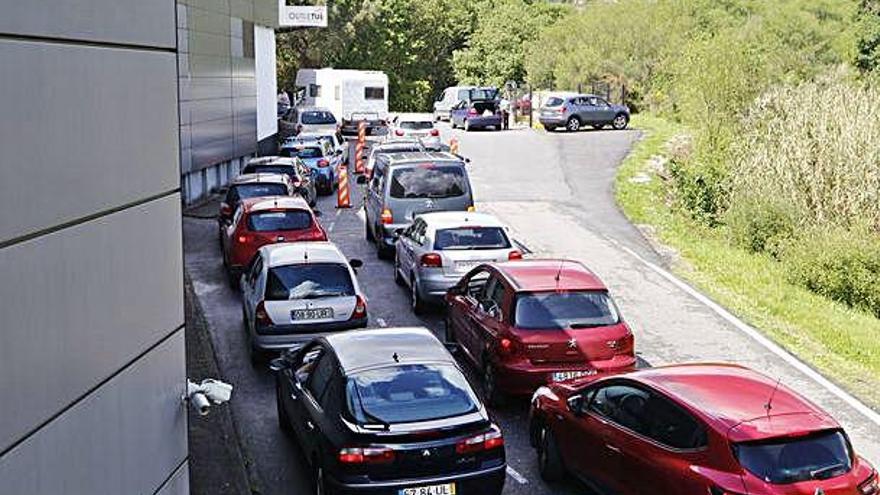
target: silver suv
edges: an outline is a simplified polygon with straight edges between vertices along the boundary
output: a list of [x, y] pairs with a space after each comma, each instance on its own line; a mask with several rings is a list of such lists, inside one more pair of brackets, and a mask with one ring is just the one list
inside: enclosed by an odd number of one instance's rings
[[[367, 241], [375, 242], [379, 258], [389, 258], [394, 250], [395, 232], [408, 227], [419, 214], [437, 211], [473, 211], [473, 196], [464, 161], [458, 156], [445, 152], [403, 152], [378, 155], [367, 189], [365, 201], [365, 234]], [[362, 176], [357, 179], [361, 184], [367, 180]]]
[[575, 132], [588, 125], [598, 130], [610, 124], [615, 130], [622, 130], [626, 128], [630, 119], [630, 109], [624, 105], [611, 104], [599, 96], [588, 94], [576, 95], [551, 96], [540, 110], [539, 120], [546, 130], [551, 132], [560, 127], [564, 127], [568, 132]]

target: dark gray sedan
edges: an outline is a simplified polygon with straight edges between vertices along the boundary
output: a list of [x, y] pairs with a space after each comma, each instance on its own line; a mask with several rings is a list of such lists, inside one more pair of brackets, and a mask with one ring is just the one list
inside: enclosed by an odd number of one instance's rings
[[563, 127], [570, 132], [575, 132], [588, 125], [596, 129], [600, 129], [608, 125], [617, 130], [622, 130], [627, 127], [630, 117], [630, 109], [624, 105], [611, 104], [599, 96], [588, 94], [579, 94], [577, 95], [551, 96], [541, 109], [539, 120], [547, 131], [553, 131], [557, 128]]

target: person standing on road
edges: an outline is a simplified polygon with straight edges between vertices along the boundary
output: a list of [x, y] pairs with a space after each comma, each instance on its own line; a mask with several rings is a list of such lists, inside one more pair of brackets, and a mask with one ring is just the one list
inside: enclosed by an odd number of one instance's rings
[[499, 107], [502, 117], [502, 130], [509, 130], [510, 105], [510, 101], [503, 97], [499, 100]]

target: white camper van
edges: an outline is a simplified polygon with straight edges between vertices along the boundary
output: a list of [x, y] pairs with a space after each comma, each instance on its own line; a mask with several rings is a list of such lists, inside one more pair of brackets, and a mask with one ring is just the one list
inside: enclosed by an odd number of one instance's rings
[[331, 68], [301, 69], [297, 72], [296, 87], [302, 88], [303, 96], [298, 105], [329, 108], [340, 122], [343, 134], [356, 133], [358, 124], [362, 120], [367, 122], [367, 133], [372, 134], [380, 128], [386, 128], [388, 117], [388, 77], [381, 71], [341, 70]]

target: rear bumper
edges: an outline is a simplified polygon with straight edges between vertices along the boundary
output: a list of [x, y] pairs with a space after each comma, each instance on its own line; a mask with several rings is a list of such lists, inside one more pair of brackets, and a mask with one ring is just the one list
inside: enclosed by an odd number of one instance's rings
[[330, 333], [347, 330], [366, 327], [369, 319], [365, 318], [336, 322], [314, 324], [292, 325], [275, 325], [271, 327], [271, 334], [257, 333], [253, 336], [253, 345], [256, 349], [265, 350], [280, 350], [305, 344], [317, 337]]
[[445, 300], [445, 296], [448, 289], [457, 284], [466, 273], [466, 272], [454, 275], [434, 274], [429, 274], [421, 273], [419, 280], [419, 290], [422, 298], [434, 303], [441, 303]]
[[594, 371], [597, 376], [620, 373], [634, 370], [636, 361], [634, 357], [626, 356], [616, 356], [609, 360], [589, 362], [589, 364], [579, 363], [546, 365], [542, 366], [532, 364], [526, 359], [512, 363], [501, 363], [496, 366], [497, 387], [505, 393], [518, 396], [529, 396], [539, 387], [552, 381], [552, 374], [556, 372], [587, 371]]
[[400, 490], [406, 488], [419, 487], [449, 483], [455, 483], [455, 494], [460, 495], [500, 495], [503, 489], [506, 473], [506, 462], [498, 466], [469, 473], [446, 476], [415, 479], [405, 479], [385, 482], [353, 483], [347, 483], [336, 480], [330, 477], [326, 480], [333, 495], [347, 495], [351, 494], [366, 495], [398, 495]]
[[[343, 121], [343, 122], [340, 128], [342, 134], [351, 135], [357, 135], [359, 128], [359, 121]], [[376, 134], [378, 130], [386, 128], [386, 124], [378, 120], [373, 120], [371, 121], [366, 121], [366, 134], [369, 135]]]
[[566, 121], [565, 117], [561, 116], [558, 117], [542, 116], [539, 118], [539, 122], [544, 126], [550, 125], [551, 126], [560, 126], [565, 125]]
[[485, 116], [468, 117], [467, 120], [469, 124], [469, 127], [474, 128], [486, 127], [495, 126], [500, 126], [502, 123], [502, 115], [492, 115], [494, 116], [483, 117]]

